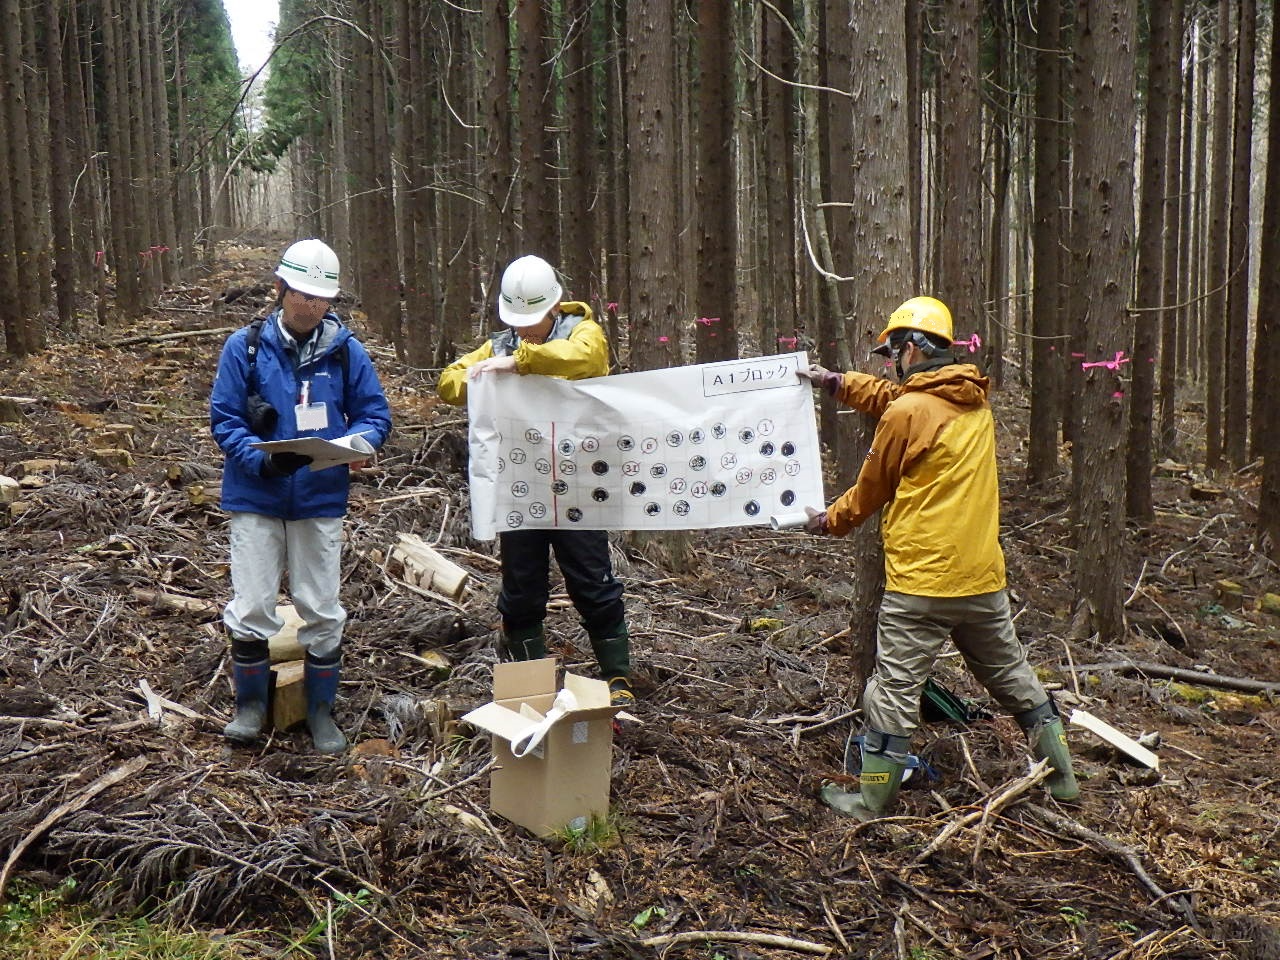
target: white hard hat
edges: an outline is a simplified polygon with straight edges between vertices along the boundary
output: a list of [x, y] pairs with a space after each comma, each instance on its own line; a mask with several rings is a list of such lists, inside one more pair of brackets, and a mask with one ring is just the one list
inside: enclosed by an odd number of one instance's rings
[[312, 238], [298, 241], [289, 246], [282, 256], [275, 273], [290, 288], [309, 295], [331, 299], [336, 298], [339, 292], [339, 260], [333, 250], [321, 240]]
[[560, 301], [563, 291], [550, 264], [536, 256], [528, 255], [515, 260], [504, 270], [498, 301], [499, 315], [503, 322], [517, 328], [535, 326]]

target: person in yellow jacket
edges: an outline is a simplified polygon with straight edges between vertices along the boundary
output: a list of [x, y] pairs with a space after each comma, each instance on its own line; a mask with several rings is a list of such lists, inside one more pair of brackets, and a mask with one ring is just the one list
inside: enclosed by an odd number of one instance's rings
[[899, 383], [858, 372], [835, 373], [816, 365], [799, 374], [847, 405], [880, 419], [856, 483], [821, 512], [810, 509], [809, 532], [842, 537], [881, 509], [887, 583], [879, 611], [876, 669], [863, 694], [864, 723], [860, 790], [852, 793], [832, 784], [824, 785], [821, 798], [836, 811], [865, 821], [884, 815], [895, 801], [909, 755], [910, 739], [918, 727], [921, 694], [932, 665], [950, 636], [973, 674], [1026, 731], [1034, 756], [1048, 759], [1053, 770], [1047, 782], [1052, 797], [1073, 800], [1079, 792], [1058, 710], [1029, 665], [1012, 624], [999, 531], [999, 505], [994, 422], [988, 400], [989, 382], [974, 365], [957, 361], [951, 350], [954, 329], [947, 305], [932, 297], [915, 297], [902, 304], [890, 317], [875, 352], [893, 360]]
[[[635, 703], [630, 681], [630, 645], [621, 583], [613, 574], [606, 530], [527, 529], [499, 534], [503, 583], [498, 602], [503, 628], [501, 656], [511, 660], [537, 659], [546, 655], [544, 622], [550, 590], [549, 555], [553, 550], [568, 592], [588, 634], [603, 679], [608, 682], [614, 706]], [[577, 380], [608, 375], [608, 345], [603, 331], [586, 303], [561, 300], [563, 290], [551, 265], [534, 255], [514, 260], [504, 271], [498, 302], [498, 315], [507, 327], [444, 369], [438, 381], [437, 394], [448, 404], [465, 405], [468, 382], [484, 375], [538, 375]]]

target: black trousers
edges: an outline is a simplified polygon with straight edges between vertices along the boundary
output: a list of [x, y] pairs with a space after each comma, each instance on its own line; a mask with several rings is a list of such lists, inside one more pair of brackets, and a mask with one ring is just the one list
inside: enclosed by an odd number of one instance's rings
[[613, 576], [607, 531], [551, 530], [525, 530], [500, 533], [503, 586], [497, 603], [506, 632], [535, 627], [545, 619], [550, 587], [550, 551], [554, 550], [557, 563], [563, 575], [569, 595], [590, 637], [594, 639], [614, 636], [624, 624], [623, 585]]

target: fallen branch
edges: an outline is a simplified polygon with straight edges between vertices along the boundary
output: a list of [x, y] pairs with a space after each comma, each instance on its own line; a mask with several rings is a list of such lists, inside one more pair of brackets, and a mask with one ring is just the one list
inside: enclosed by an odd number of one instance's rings
[[239, 329], [238, 326], [209, 329], [202, 329], [164, 334], [147, 334], [123, 338], [112, 342], [108, 345], [114, 347], [121, 347], [144, 343], [152, 343], [227, 334]]
[[1118, 662], [1077, 665], [1073, 669], [1082, 672], [1112, 671], [1122, 673], [1142, 673], [1152, 677], [1183, 680], [1189, 682], [1247, 692], [1280, 694], [1280, 682], [1270, 682], [1226, 676], [1151, 663]]
[[1002, 791], [986, 802], [980, 810], [973, 810], [950, 822], [921, 853], [916, 856], [914, 863], [919, 864], [943, 846], [950, 837], [975, 821], [981, 820], [985, 824], [988, 819], [1047, 778], [1053, 770], [1046, 760], [1041, 760], [1034, 765], [1028, 775], [1009, 782]]
[[1189, 902], [1175, 892], [1167, 894], [1149, 875], [1135, 850], [1090, 829], [1071, 818], [1036, 804], [1027, 804], [1026, 809], [1047, 825], [1068, 835], [1091, 844], [1097, 851], [1124, 864], [1132, 871], [1139, 882], [1154, 898], [1153, 903], [1168, 902], [1174, 906], [1194, 930], [1199, 931], [1199, 925]]
[[44, 817], [11, 851], [0, 873], [0, 898], [1, 902], [12, 869], [25, 851], [52, 825], [67, 814], [80, 810], [101, 792], [141, 771], [148, 763], [146, 756], [139, 756], [97, 778], [74, 798], [61, 804]]
[[646, 947], [659, 947], [689, 943], [717, 942], [724, 943], [747, 943], [827, 956], [832, 952], [832, 948], [822, 944], [778, 935], [735, 931], [691, 931], [682, 933], [661, 935], [639, 940], [638, 945]]

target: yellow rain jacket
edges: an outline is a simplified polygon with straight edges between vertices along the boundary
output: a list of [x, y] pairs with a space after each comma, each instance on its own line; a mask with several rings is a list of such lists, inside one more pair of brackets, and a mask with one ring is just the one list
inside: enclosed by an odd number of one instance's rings
[[832, 535], [844, 535], [887, 504], [882, 519], [887, 591], [934, 597], [972, 596], [1001, 590], [1006, 586], [1004, 557], [999, 542], [999, 501], [993, 416], [987, 400], [989, 381], [974, 365], [952, 363], [910, 375], [902, 385], [859, 372], [847, 372], [836, 396], [842, 403], [880, 418], [868, 453], [855, 484], [827, 508], [828, 530]]
[[595, 322], [591, 308], [583, 302], [565, 301], [560, 303], [558, 315], [545, 343], [537, 344], [522, 341], [516, 328], [506, 328], [496, 333], [478, 348], [455, 361], [443, 370], [438, 380], [437, 391], [441, 399], [452, 405], [465, 405], [467, 398], [467, 369], [489, 357], [514, 355], [517, 372], [522, 375], [534, 374], [574, 380], [605, 376], [609, 370], [607, 341], [603, 329]]

